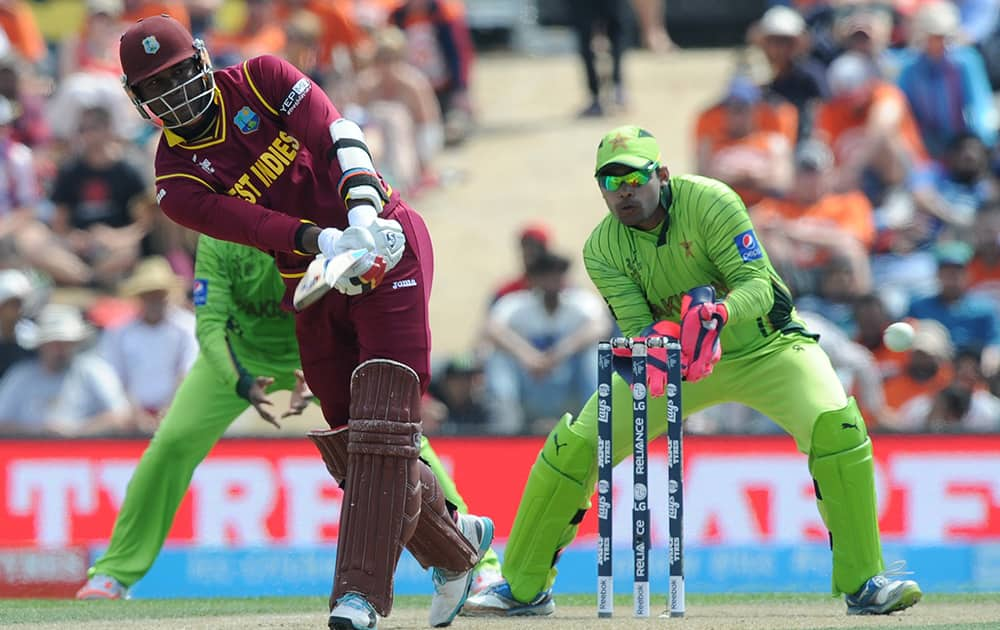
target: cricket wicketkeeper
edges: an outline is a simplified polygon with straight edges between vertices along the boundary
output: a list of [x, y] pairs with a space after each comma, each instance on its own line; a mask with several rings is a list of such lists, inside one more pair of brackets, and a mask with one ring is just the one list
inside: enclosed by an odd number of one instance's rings
[[[807, 454], [819, 510], [830, 533], [833, 556], [833, 594], [845, 594], [848, 614], [884, 614], [910, 607], [922, 597], [916, 581], [896, 579], [896, 570], [885, 571], [877, 519], [872, 445], [855, 401], [847, 397], [823, 349], [797, 316], [790, 293], [771, 264], [739, 196], [719, 181], [699, 176], [671, 176], [663, 164], [658, 143], [649, 132], [635, 125], [612, 129], [599, 143], [594, 176], [609, 211], [585, 244], [583, 258], [590, 277], [607, 302], [625, 337], [652, 334], [680, 326], [683, 415], [720, 403], [739, 402], [764, 413], [793, 437], [800, 452]], [[466, 615], [550, 615], [555, 608], [551, 593], [559, 551], [572, 541], [593, 494], [596, 475], [597, 397], [595, 392], [576, 419], [567, 413], [554, 429], [532, 468], [504, 556], [503, 574], [506, 579], [466, 602]], [[612, 423], [615, 465], [631, 452], [631, 397], [628, 383], [617, 374], [612, 377], [613, 398]], [[666, 398], [661, 395], [648, 400], [649, 436], [654, 439], [666, 431]], [[661, 390], [664, 377], [650, 362], [650, 391]]]

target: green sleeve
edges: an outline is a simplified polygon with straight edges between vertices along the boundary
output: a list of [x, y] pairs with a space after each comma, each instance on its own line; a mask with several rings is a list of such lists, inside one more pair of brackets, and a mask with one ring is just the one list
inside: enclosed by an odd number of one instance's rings
[[248, 383], [252, 376], [240, 363], [229, 341], [227, 332], [230, 320], [233, 315], [232, 282], [227, 268], [226, 243], [203, 235], [198, 240], [195, 267], [195, 279], [196, 333], [202, 355], [210, 365], [214, 374], [227, 386], [235, 388], [241, 380]]
[[[767, 314], [774, 304], [774, 294], [771, 266], [767, 257], [758, 241], [744, 203], [735, 192], [728, 189], [720, 200], [723, 205], [718, 211], [707, 214], [708, 220], [701, 223], [703, 241], [707, 246], [708, 257], [721, 273], [728, 292], [724, 300], [729, 313], [729, 321], [734, 324], [755, 320]], [[759, 251], [759, 256], [745, 261], [736, 240], [748, 232]]]
[[616, 321], [625, 336], [637, 336], [655, 320], [643, 289], [622, 267], [622, 246], [623, 230], [617, 222], [605, 220], [594, 232], [585, 244], [583, 252], [584, 265], [593, 283], [610, 308], [612, 316]]

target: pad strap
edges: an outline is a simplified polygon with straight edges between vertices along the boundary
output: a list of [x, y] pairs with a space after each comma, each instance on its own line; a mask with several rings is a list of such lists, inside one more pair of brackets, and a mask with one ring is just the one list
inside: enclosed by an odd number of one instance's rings
[[424, 464], [420, 471], [422, 490], [422, 500], [420, 516], [416, 530], [407, 547], [416, 560], [426, 569], [436, 567], [452, 572], [462, 572], [471, 569], [478, 562], [478, 550], [461, 532], [447, 506], [443, 490], [430, 467]]

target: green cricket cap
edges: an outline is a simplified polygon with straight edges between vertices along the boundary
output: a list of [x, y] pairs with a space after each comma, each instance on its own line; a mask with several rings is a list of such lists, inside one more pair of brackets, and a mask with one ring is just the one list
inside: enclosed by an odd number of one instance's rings
[[597, 150], [595, 175], [602, 169], [611, 164], [620, 164], [637, 169], [643, 168], [651, 162], [659, 163], [661, 159], [660, 148], [654, 136], [646, 130], [638, 126], [632, 125], [625, 125], [611, 130], [602, 139]]

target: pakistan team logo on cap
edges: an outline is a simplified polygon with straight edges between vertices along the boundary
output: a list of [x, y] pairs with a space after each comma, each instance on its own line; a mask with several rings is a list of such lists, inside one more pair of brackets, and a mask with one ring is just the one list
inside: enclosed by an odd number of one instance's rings
[[147, 37], [142, 40], [142, 44], [145, 52], [150, 55], [154, 54], [158, 52], [160, 48], [160, 44], [155, 36], [152, 35]]
[[243, 106], [234, 117], [233, 122], [242, 133], [247, 134], [257, 131], [259, 127], [260, 121], [259, 115], [247, 106]]

